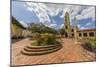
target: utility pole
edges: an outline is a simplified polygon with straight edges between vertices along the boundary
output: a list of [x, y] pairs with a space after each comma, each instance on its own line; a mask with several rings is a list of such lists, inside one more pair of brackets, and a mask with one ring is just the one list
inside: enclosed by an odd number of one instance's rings
[[77, 20], [75, 16], [74, 19], [74, 28], [75, 40], [74, 44], [75, 44], [79, 43], [77, 41]]

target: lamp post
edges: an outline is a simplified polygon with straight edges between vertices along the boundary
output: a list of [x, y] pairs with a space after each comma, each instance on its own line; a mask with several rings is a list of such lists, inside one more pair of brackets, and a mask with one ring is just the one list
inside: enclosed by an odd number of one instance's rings
[[75, 40], [74, 44], [75, 44], [79, 43], [77, 41], [77, 20], [75, 16], [74, 19], [74, 28]]

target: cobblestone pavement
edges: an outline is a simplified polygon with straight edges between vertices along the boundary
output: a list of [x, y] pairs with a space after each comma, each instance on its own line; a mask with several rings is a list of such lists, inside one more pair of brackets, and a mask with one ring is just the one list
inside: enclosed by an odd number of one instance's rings
[[12, 44], [11, 51], [12, 51], [11, 54], [11, 65], [15, 66], [18, 65], [25, 65], [40, 64], [44, 64], [57, 63], [72, 62], [88, 61], [95, 61], [96, 58], [95, 53], [90, 52], [81, 47], [80, 44], [75, 45], [74, 42], [74, 40], [72, 39], [64, 38], [60, 39], [62, 40], [62, 45], [63, 47], [58, 51], [48, 54], [36, 56], [27, 56], [20, 53], [22, 52], [20, 52], [24, 47], [25, 46], [30, 44], [32, 42], [27, 38], [25, 39], [24, 39], [15, 43]]

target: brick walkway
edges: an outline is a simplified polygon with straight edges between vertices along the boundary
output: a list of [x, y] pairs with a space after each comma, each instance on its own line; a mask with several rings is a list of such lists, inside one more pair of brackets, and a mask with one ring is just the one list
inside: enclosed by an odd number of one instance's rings
[[84, 49], [80, 46], [80, 44], [75, 45], [73, 40], [72, 39], [62, 38], [63, 44], [62, 42], [63, 48], [59, 50], [59, 51], [44, 55], [36, 56], [27, 56], [20, 53], [20, 49], [21, 51], [24, 47], [25, 46], [30, 44], [32, 42], [27, 38], [25, 39], [24, 39], [15, 43], [13, 43], [11, 48], [12, 52], [11, 57], [12, 55], [11, 59], [12, 65], [16, 66], [17, 65], [24, 65], [39, 64], [45, 64], [56, 63], [69, 62], [73, 62], [88, 61], [95, 61], [95, 53], [90, 52]]

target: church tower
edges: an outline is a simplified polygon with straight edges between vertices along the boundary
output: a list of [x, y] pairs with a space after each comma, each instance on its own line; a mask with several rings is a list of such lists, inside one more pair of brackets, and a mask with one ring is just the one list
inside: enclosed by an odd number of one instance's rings
[[66, 34], [65, 32], [65, 37], [70, 37], [70, 32], [71, 34], [70, 29], [71, 31], [70, 26], [70, 17], [68, 12], [66, 12], [64, 18], [64, 26], [65, 30]]

